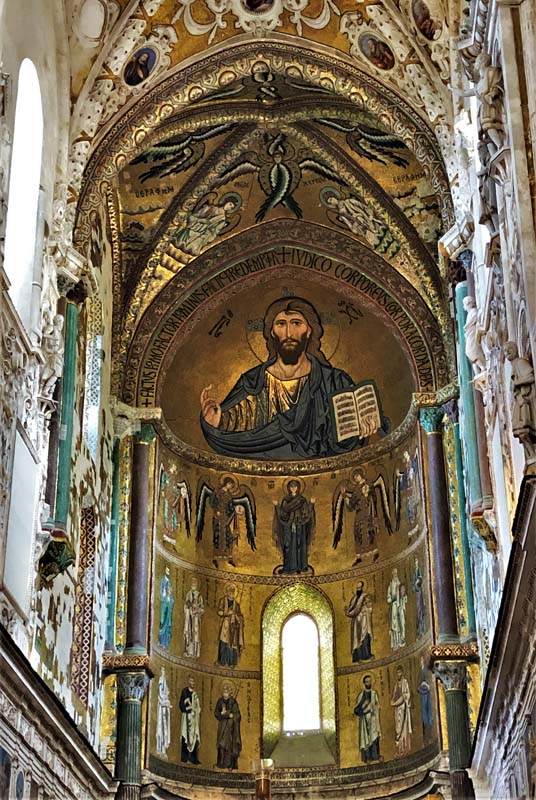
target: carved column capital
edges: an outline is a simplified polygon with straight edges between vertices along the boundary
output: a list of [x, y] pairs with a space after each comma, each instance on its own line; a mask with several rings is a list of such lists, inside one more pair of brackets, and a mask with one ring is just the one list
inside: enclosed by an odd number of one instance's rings
[[420, 422], [427, 435], [441, 433], [442, 421], [445, 412], [443, 407], [432, 406], [427, 408], [422, 408], [420, 411]]
[[445, 691], [466, 691], [466, 662], [458, 660], [455, 661], [437, 661], [434, 665], [434, 673], [440, 680], [444, 687]]
[[161, 408], [145, 408], [130, 406], [115, 398], [111, 398], [111, 406], [114, 422], [114, 433], [116, 438], [120, 440], [129, 435], [137, 438], [138, 441], [146, 441], [147, 444], [153, 439], [147, 439], [150, 435], [149, 427], [154, 431], [153, 425], [147, 424], [152, 421], [156, 421], [162, 419], [162, 412]]
[[146, 670], [142, 671], [121, 671], [117, 673], [117, 696], [119, 702], [130, 701], [134, 701], [141, 702], [149, 685], [150, 680]]

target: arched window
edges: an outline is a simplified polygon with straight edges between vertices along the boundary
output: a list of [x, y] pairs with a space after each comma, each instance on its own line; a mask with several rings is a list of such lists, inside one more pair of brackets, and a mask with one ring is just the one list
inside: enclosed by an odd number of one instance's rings
[[22, 62], [19, 73], [12, 154], [11, 160], [6, 231], [4, 268], [10, 283], [9, 294], [24, 324], [29, 327], [36, 240], [43, 138], [43, 121], [40, 85], [36, 69], [32, 61], [26, 58]]
[[303, 731], [321, 730], [320, 699], [319, 646], [318, 628], [312, 618], [308, 614], [299, 613], [290, 617], [285, 623], [282, 630], [283, 711], [283, 732], [288, 733]]
[[285, 767], [299, 764], [312, 766], [333, 765], [337, 748], [333, 611], [328, 599], [314, 587], [299, 583], [280, 589], [269, 599], [263, 612], [262, 625], [262, 681], [263, 729], [262, 750], [264, 758], [273, 758], [277, 766]]

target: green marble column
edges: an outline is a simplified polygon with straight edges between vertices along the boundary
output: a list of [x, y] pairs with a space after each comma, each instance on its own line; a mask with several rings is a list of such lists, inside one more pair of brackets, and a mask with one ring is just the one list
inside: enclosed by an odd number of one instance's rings
[[43, 580], [48, 583], [75, 563], [76, 555], [67, 537], [67, 524], [69, 512], [71, 488], [71, 457], [73, 430], [77, 357], [78, 319], [79, 312], [77, 302], [68, 299], [65, 303], [64, 312], [65, 321], [64, 344], [64, 360], [61, 387], [58, 391], [61, 401], [59, 416], [59, 432], [57, 452], [57, 458], [48, 488], [49, 495], [55, 496], [51, 511], [52, 517], [42, 527], [50, 532], [51, 539], [39, 561], [39, 576]]
[[465, 353], [465, 333], [464, 328], [467, 315], [462, 302], [468, 295], [467, 282], [463, 281], [456, 286], [455, 295], [458, 348], [458, 370], [462, 411], [462, 419], [461, 423], [465, 454], [466, 475], [468, 487], [470, 509], [482, 509], [483, 497], [479, 458], [477, 431], [473, 393], [473, 378], [472, 367]]
[[122, 671], [117, 673], [117, 727], [115, 777], [120, 783], [116, 796], [117, 800], [139, 800], [141, 791], [141, 743], [142, 721], [142, 702], [149, 683], [149, 677], [145, 669]]
[[434, 666], [434, 672], [441, 681], [445, 691], [445, 695], [449, 749], [449, 760], [452, 800], [474, 800], [475, 796], [472, 782], [467, 772], [471, 757], [471, 742], [469, 726], [469, 713], [466, 689], [466, 664], [462, 661], [449, 661], [445, 660], [436, 662]]
[[55, 511], [55, 527], [66, 528], [69, 510], [71, 474], [71, 457], [75, 393], [77, 340], [78, 336], [78, 306], [73, 302], [67, 301], [65, 308], [65, 326], [64, 369], [62, 379], [62, 395], [60, 425], [60, 434]]
[[434, 596], [438, 625], [438, 642], [450, 642], [458, 640], [458, 631], [449, 521], [449, 508], [442, 433], [442, 420], [445, 413], [443, 407], [429, 407], [420, 410], [421, 424], [426, 433], [428, 458], [427, 490], [430, 498], [430, 516], [434, 571]]

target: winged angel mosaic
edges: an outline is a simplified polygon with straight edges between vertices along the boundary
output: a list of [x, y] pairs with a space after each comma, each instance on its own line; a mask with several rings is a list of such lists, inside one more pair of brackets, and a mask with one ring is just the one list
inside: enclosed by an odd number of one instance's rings
[[222, 475], [217, 489], [201, 477], [197, 490], [196, 541], [201, 542], [204, 529], [207, 506], [212, 510], [212, 528], [213, 562], [217, 569], [220, 561], [225, 561], [232, 566], [236, 566], [236, 550], [240, 539], [245, 535], [252, 550], [256, 550], [256, 506], [253, 494], [247, 486], [240, 484], [233, 475]]
[[317, 17], [310, 17], [303, 14], [309, 4], [309, 0], [205, 0], [203, 11], [206, 13], [206, 7], [213, 15], [213, 20], [205, 23], [197, 22], [192, 12], [197, 0], [179, 0], [179, 7], [172, 21], [173, 24], [182, 17], [187, 30], [191, 35], [208, 36], [208, 45], [212, 42], [218, 30], [227, 29], [228, 22], [223, 18], [231, 12], [235, 18], [234, 27], [257, 36], [261, 36], [282, 26], [281, 17], [284, 11], [289, 11], [291, 24], [295, 25], [297, 33], [301, 36], [303, 31], [303, 25], [319, 30], [324, 28], [330, 22], [332, 12], [339, 17], [340, 13], [333, 0], [323, 0], [321, 9]]

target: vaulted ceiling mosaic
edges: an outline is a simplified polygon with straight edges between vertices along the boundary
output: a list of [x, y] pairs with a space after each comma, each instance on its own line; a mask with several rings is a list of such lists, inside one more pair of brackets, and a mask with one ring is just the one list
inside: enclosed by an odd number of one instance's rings
[[79, 203], [75, 245], [84, 252], [95, 245], [95, 222], [104, 201], [114, 243], [115, 339], [121, 354], [126, 356], [145, 312], [171, 280], [215, 246], [247, 235], [260, 250], [278, 245], [273, 226], [267, 238], [267, 225], [279, 219], [312, 225], [321, 239], [323, 229], [340, 252], [357, 240], [414, 288], [445, 334], [448, 320], [437, 241], [453, 220], [447, 172], [450, 138], [447, 35], [450, 21], [441, 0], [351, 3], [344, 0], [223, 0], [149, 0], [105, 4], [98, 0], [83, 0], [75, 4], [76, 69], [72, 82], [75, 134], [72, 152], [70, 198]]

